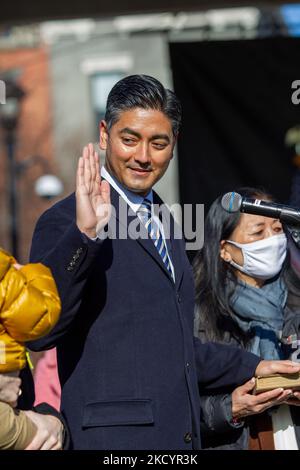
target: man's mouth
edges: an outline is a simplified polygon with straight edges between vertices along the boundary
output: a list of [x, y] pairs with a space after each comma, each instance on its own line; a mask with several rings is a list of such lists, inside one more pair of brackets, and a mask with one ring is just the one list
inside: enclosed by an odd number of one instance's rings
[[133, 174], [141, 175], [141, 176], [149, 174], [152, 170], [148, 169], [136, 168], [128, 168], [133, 172], [135, 173]]

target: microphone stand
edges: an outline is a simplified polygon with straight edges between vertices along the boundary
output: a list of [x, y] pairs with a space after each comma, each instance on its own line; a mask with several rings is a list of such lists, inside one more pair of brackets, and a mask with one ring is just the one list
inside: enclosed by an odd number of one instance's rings
[[300, 226], [293, 226], [285, 224], [284, 225], [285, 227], [296, 245], [300, 250]]

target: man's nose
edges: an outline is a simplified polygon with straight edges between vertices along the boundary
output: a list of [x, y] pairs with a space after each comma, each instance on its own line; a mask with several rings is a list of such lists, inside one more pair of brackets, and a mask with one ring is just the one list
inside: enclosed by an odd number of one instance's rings
[[141, 144], [137, 150], [137, 151], [134, 158], [135, 158], [136, 161], [144, 165], [151, 162], [151, 158], [148, 145], [145, 143], [146, 144]]

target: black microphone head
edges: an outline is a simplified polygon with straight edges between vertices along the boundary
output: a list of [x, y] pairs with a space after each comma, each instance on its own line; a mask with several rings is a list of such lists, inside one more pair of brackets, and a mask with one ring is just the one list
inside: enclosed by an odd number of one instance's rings
[[242, 200], [242, 196], [239, 194], [235, 192], [229, 192], [224, 195], [221, 202], [223, 209], [230, 213], [233, 213], [239, 211], [241, 207]]

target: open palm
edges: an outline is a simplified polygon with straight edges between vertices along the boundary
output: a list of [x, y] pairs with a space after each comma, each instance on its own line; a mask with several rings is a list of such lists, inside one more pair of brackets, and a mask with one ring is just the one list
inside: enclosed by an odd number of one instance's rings
[[110, 188], [109, 184], [106, 180], [101, 181], [98, 153], [94, 151], [93, 145], [91, 143], [84, 147], [82, 157], [79, 158], [77, 171], [76, 184], [76, 222], [79, 230], [91, 238], [95, 237], [108, 222], [111, 214], [110, 201]]

